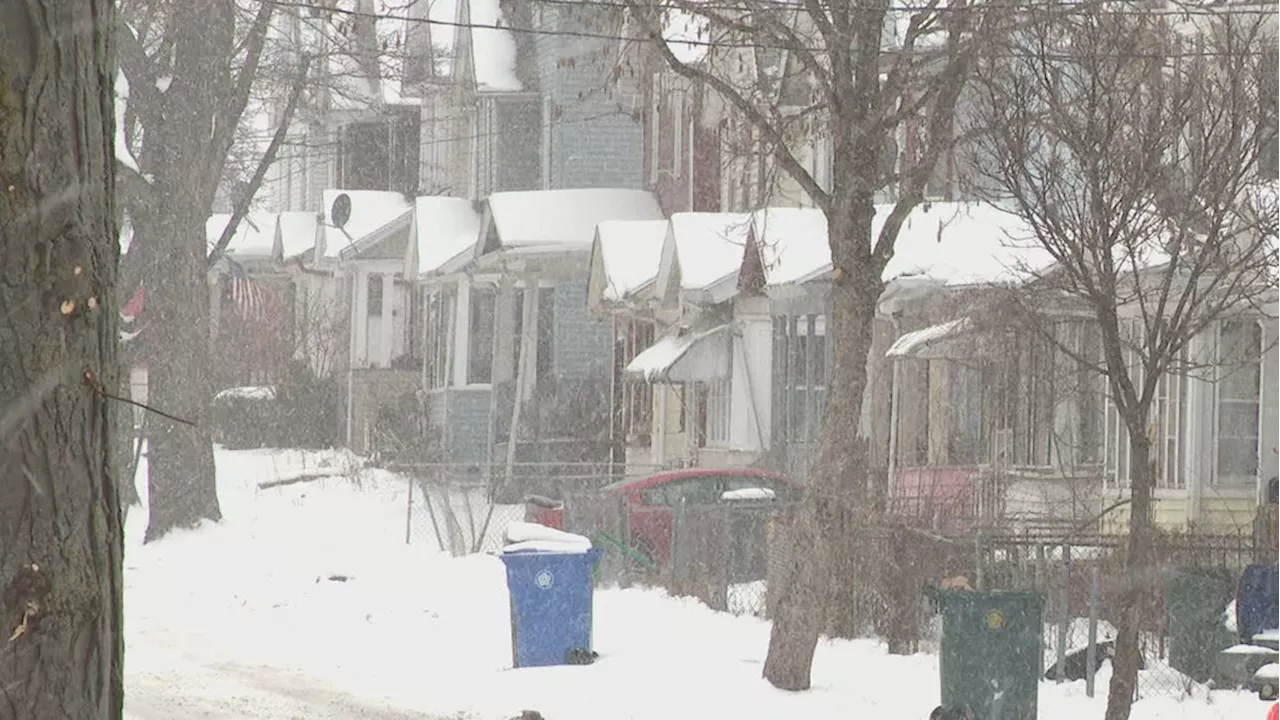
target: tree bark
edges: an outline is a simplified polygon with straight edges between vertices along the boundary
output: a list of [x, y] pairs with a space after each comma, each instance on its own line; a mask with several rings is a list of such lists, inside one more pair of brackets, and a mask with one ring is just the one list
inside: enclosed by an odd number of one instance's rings
[[149, 405], [194, 424], [176, 422], [153, 414], [148, 425], [149, 521], [144, 541], [154, 541], [172, 530], [221, 519], [211, 437], [203, 422], [211, 393], [209, 306], [205, 226], [224, 167], [228, 134], [241, 115], [225, 111], [237, 99], [237, 81], [230, 73], [230, 58], [235, 54], [235, 4], [227, 0], [183, 0], [172, 12], [201, 17], [201, 23], [176, 22], [164, 30], [175, 44], [171, 83], [152, 114], [164, 120], [146, 128], [140, 162], [152, 174], [151, 198], [132, 212], [138, 269], [147, 293]]
[[828, 337], [838, 343], [833, 359], [828, 400], [819, 450], [805, 499], [791, 529], [793, 540], [793, 565], [778, 601], [763, 676], [779, 689], [802, 690], [810, 688], [810, 672], [817, 642], [834, 617], [839, 617], [838, 604], [851, 601], [847, 590], [856, 580], [848, 575], [856, 565], [851, 555], [858, 549], [851, 538], [865, 512], [867, 469], [857, 443], [862, 397], [867, 385], [866, 360], [871, 347], [874, 312], [882, 290], [881, 269], [870, 260], [872, 203], [868, 196], [861, 203], [848, 203], [846, 212], [831, 212], [828, 222], [833, 254], [832, 325]]
[[174, 529], [195, 527], [205, 520], [216, 521], [221, 519], [211, 438], [205, 425], [205, 409], [211, 393], [209, 358], [209, 299], [204, 254], [203, 213], [189, 207], [182, 213], [178, 208], [151, 227], [139, 226], [139, 234], [159, 245], [154, 270], [148, 273], [148, 333], [155, 333], [149, 340], [149, 405], [194, 424], [181, 423], [153, 413], [148, 420], [148, 472], [149, 517], [144, 542], [154, 541]]
[[[1128, 720], [1136, 692], [1138, 671], [1141, 663], [1139, 637], [1143, 616], [1157, 572], [1152, 551], [1152, 490], [1154, 479], [1154, 469], [1151, 464], [1151, 443], [1146, 431], [1144, 420], [1126, 423], [1130, 437], [1131, 488], [1130, 525], [1125, 557], [1127, 582], [1122, 593], [1121, 615], [1118, 622], [1113, 668], [1105, 716], [1105, 720]], [[1135, 416], [1145, 419], [1148, 413], [1144, 409]]]
[[123, 713], [122, 560], [121, 508], [113, 461], [113, 409], [93, 387], [115, 388], [118, 376], [114, 287], [118, 249], [113, 197], [113, 51], [108, 37], [115, 4], [82, 0], [0, 1], [0, 178], [0, 686], [0, 716], [19, 718], [119, 719]]

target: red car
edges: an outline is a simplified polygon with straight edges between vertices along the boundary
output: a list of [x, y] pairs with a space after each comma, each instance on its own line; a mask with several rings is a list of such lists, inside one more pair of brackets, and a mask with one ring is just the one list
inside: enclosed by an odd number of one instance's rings
[[[696, 505], [741, 501], [791, 501], [800, 499], [802, 487], [781, 474], [750, 468], [692, 468], [664, 471], [647, 477], [620, 481], [601, 488], [602, 495], [624, 498], [629, 517], [630, 545], [659, 567], [669, 558], [674, 508], [682, 503]], [[564, 530], [564, 504], [543, 498], [531, 497], [526, 500], [526, 521]]]

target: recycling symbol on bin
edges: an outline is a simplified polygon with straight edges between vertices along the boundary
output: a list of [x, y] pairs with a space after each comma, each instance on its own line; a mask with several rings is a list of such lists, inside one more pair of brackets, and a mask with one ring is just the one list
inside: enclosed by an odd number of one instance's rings
[[539, 588], [544, 590], [551, 588], [554, 583], [554, 575], [548, 570], [544, 569], [537, 574], [534, 579], [535, 585]]

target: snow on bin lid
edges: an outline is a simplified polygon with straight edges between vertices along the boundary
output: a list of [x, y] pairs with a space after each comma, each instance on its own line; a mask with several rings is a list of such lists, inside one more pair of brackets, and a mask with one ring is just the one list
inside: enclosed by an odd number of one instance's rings
[[514, 522], [509, 524], [505, 532], [505, 545], [502, 550], [503, 554], [525, 552], [583, 553], [593, 548], [590, 539], [584, 536], [566, 532], [534, 523], [522, 522]]

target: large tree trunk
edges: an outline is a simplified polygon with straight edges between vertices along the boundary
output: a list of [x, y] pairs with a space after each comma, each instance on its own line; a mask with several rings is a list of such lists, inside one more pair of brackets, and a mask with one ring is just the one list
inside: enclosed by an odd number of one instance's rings
[[832, 213], [829, 223], [836, 277], [832, 289], [832, 325], [827, 337], [837, 340], [819, 450], [805, 499], [791, 529], [794, 563], [780, 595], [763, 675], [775, 687], [790, 690], [809, 689], [812, 660], [820, 635], [828, 629], [838, 603], [850, 602], [854, 546], [852, 537], [865, 510], [867, 471], [858, 440], [861, 403], [867, 382], [866, 363], [872, 340], [872, 321], [882, 287], [879, 269], [866, 260], [873, 208], [869, 199], [858, 208], [863, 212]]
[[[1121, 613], [1117, 627], [1115, 654], [1105, 716], [1106, 720], [1128, 720], [1137, 687], [1137, 677], [1141, 661], [1139, 635], [1143, 620], [1143, 609], [1147, 607], [1153, 584], [1157, 581], [1152, 544], [1152, 488], [1154, 481], [1154, 469], [1151, 464], [1151, 444], [1142, 421], [1127, 423], [1130, 435], [1129, 448], [1132, 471], [1131, 486], [1130, 526], [1126, 549], [1126, 584], [1122, 592]], [[1136, 416], [1146, 419], [1147, 413], [1145, 409]]]
[[118, 250], [113, 199], [113, 58], [108, 36], [114, 4], [79, 0], [0, 0], [0, 251], [0, 645], [0, 716], [20, 718], [120, 719], [123, 710], [122, 563], [121, 508], [112, 463], [112, 408], [86, 377], [114, 389], [118, 377], [114, 287]]
[[206, 281], [203, 222], [195, 212], [175, 212], [156, 224], [154, 238], [170, 238], [168, 242], [157, 243], [161, 248], [154, 272], [149, 274], [148, 332], [155, 333], [149, 340], [149, 405], [187, 422], [180, 422], [158, 415], [148, 418], [148, 472], [149, 520], [144, 541], [155, 541], [173, 529], [195, 527], [203, 521], [221, 519], [211, 438], [205, 423], [205, 409], [212, 393], [209, 377], [209, 295]]
[[141, 163], [153, 171], [152, 196], [133, 216], [142, 280], [147, 289], [147, 333], [150, 405], [195, 425], [155, 416], [149, 419], [148, 478], [150, 516], [145, 540], [151, 542], [175, 528], [193, 527], [206, 520], [221, 520], [211, 437], [203, 421], [211, 397], [209, 303], [205, 228], [226, 158], [215, 152], [222, 106], [231, 90], [226, 65], [235, 45], [235, 4], [229, 1], [185, 0], [173, 11], [201, 17], [200, 23], [179, 23], [165, 31], [175, 44], [173, 79], [161, 102], [163, 121], [144, 136]]

